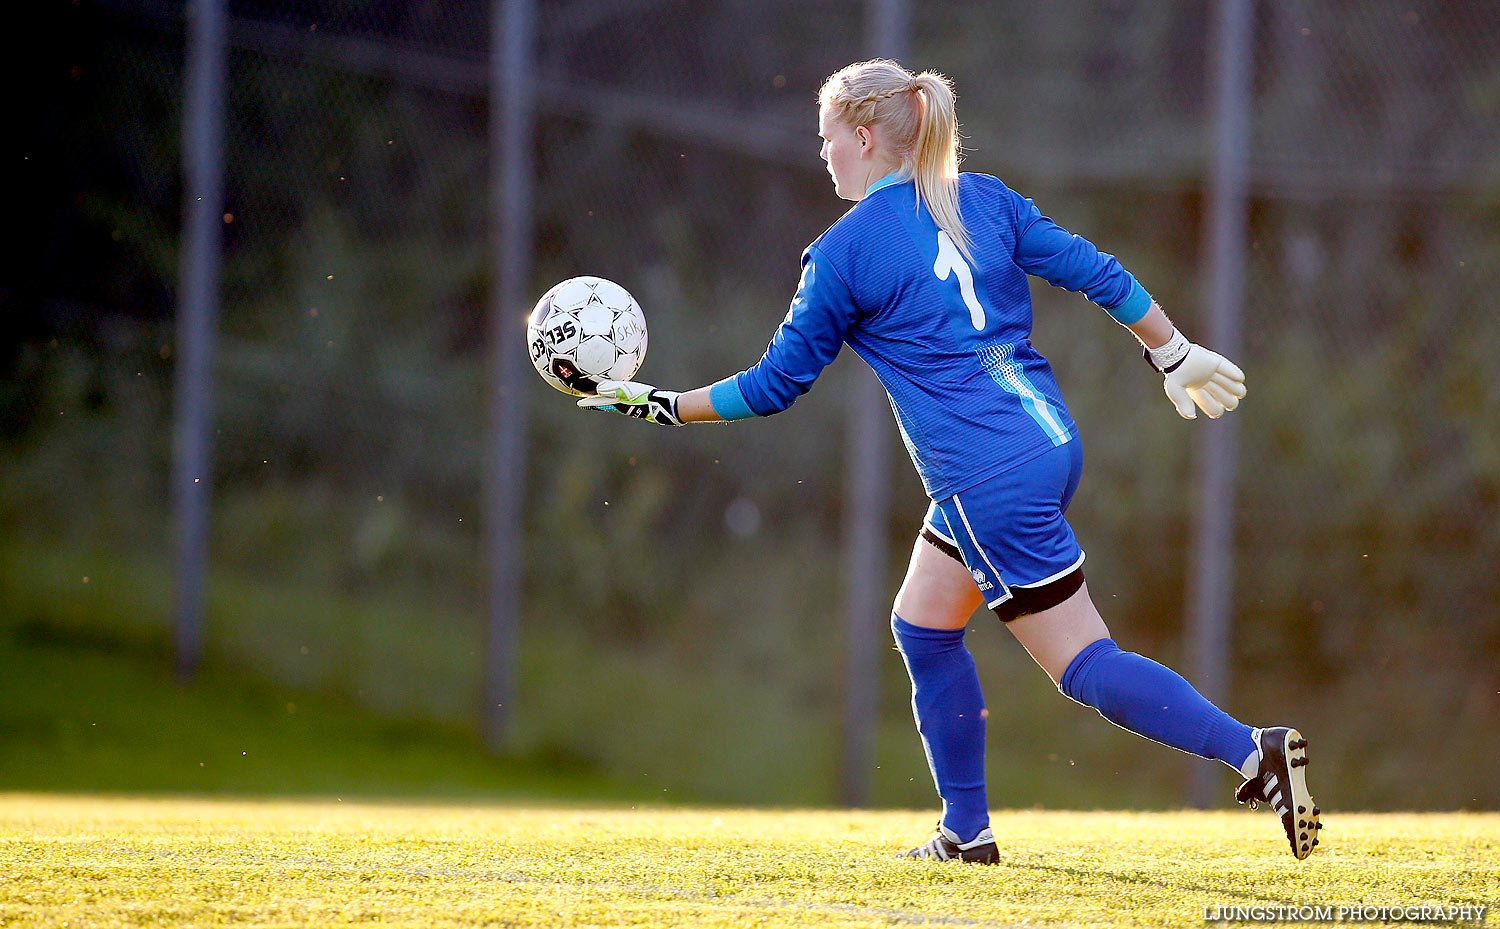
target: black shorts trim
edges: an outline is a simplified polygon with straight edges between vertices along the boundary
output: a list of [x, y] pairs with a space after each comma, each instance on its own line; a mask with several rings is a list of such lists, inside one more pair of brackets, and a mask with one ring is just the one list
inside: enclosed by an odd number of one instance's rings
[[1010, 587], [1011, 598], [993, 608], [997, 616], [1003, 622], [1009, 622], [1022, 616], [1041, 612], [1061, 604], [1075, 594], [1084, 584], [1084, 573], [1081, 565], [1060, 578], [1038, 587]]
[[[1081, 564], [1074, 570], [1063, 576], [1038, 587], [1009, 587], [1010, 597], [993, 608], [998, 618], [1007, 623], [1022, 616], [1041, 612], [1063, 603], [1081, 588], [1084, 582], [1084, 574]], [[931, 528], [924, 524], [918, 536], [961, 564], [965, 564], [961, 553], [957, 547], [935, 533]]]
[[924, 524], [918, 535], [933, 545], [945, 554], [962, 564], [964, 563], [961, 553], [955, 545], [939, 536], [928, 526]]

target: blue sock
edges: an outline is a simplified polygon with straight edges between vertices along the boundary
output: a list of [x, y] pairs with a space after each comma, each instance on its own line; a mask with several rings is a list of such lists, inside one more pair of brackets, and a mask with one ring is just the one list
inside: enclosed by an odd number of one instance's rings
[[1117, 725], [1158, 742], [1204, 757], [1219, 760], [1238, 770], [1256, 749], [1252, 729], [1229, 716], [1201, 695], [1176, 672], [1138, 654], [1122, 651], [1111, 638], [1102, 638], [1085, 647], [1069, 664], [1058, 687], [1068, 697], [1098, 710], [1101, 715]]
[[943, 801], [942, 824], [965, 842], [973, 839], [989, 823], [984, 774], [985, 725], [983, 696], [972, 656], [963, 642], [964, 630], [940, 630], [914, 626], [892, 613], [892, 631], [912, 681], [914, 715], [938, 793]]

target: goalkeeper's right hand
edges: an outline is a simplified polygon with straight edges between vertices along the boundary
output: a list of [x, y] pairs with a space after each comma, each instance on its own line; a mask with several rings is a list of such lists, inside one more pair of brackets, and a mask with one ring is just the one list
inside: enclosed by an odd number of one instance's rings
[[683, 424], [677, 410], [678, 392], [658, 389], [648, 384], [630, 381], [601, 380], [597, 385], [597, 395], [580, 399], [577, 403], [580, 408], [607, 410], [659, 424], [679, 426]]
[[1146, 360], [1164, 375], [1164, 391], [1181, 417], [1192, 420], [1196, 418], [1195, 405], [1213, 420], [1237, 408], [1240, 399], [1246, 395], [1245, 376], [1239, 367], [1221, 355], [1189, 341], [1176, 329], [1167, 343], [1155, 349], [1146, 350]]

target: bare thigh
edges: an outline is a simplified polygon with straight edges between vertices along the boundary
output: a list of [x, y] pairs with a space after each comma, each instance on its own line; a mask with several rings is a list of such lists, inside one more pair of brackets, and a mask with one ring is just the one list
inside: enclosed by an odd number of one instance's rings
[[[915, 543], [906, 575], [895, 602], [895, 612], [908, 623], [925, 628], [960, 629], [965, 627], [974, 613], [984, 602], [966, 567], [919, 536]], [[1056, 685], [1073, 659], [1084, 647], [1111, 634], [1092, 601], [1086, 583], [1072, 597], [1058, 605], [1038, 613], [1024, 615], [1005, 625]]]
[[907, 573], [895, 601], [895, 613], [908, 623], [920, 627], [951, 630], [964, 628], [975, 611], [984, 601], [967, 569], [962, 563], [939, 550], [931, 543], [919, 536], [915, 543]]
[[1056, 685], [1076, 654], [1092, 642], [1109, 637], [1108, 629], [1093, 603], [1086, 584], [1062, 603], [1041, 612], [1021, 616], [1005, 625]]

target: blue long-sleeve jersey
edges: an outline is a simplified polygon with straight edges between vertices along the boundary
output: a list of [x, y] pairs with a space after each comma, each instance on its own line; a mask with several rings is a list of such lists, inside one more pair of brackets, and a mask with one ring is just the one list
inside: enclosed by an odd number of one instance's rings
[[803, 252], [801, 281], [788, 313], [758, 364], [714, 386], [710, 396], [721, 415], [769, 415], [786, 409], [807, 389], [846, 343], [870, 365], [887, 392], [903, 439], [930, 498], [940, 501], [1074, 438], [1075, 429], [1048, 363], [1031, 345], [1032, 312], [1027, 273], [1082, 293], [1127, 325], [1144, 315], [1152, 299], [1117, 260], [1043, 216], [1033, 204], [990, 175], [964, 173], [958, 180], [959, 202], [973, 257], [969, 259], [937, 226], [910, 181], [882, 181]]

